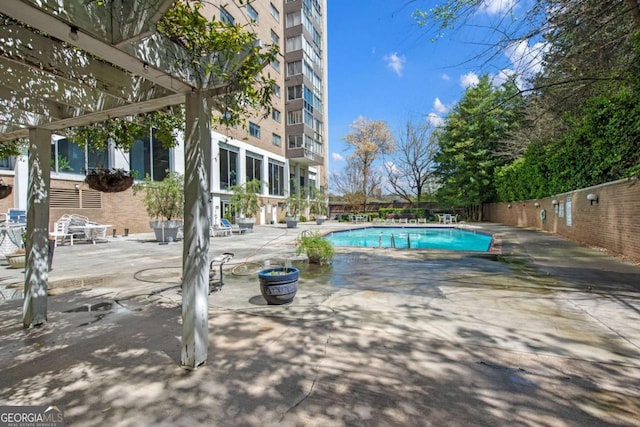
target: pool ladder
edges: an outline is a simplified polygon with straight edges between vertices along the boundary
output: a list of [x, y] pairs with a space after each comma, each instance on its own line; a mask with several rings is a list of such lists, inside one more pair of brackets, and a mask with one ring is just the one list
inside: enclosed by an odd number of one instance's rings
[[[396, 248], [396, 246], [395, 237], [393, 233], [390, 236], [390, 247], [392, 248]], [[411, 249], [410, 233], [407, 233], [407, 249]], [[380, 233], [378, 242], [379, 244], [379, 248], [382, 248], [382, 233]]]

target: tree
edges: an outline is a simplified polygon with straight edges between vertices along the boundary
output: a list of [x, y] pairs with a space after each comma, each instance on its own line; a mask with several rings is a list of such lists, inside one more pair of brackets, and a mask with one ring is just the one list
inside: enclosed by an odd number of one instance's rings
[[442, 203], [466, 208], [468, 217], [481, 220], [481, 204], [495, 200], [496, 192], [493, 178], [495, 168], [507, 162], [496, 154], [512, 128], [518, 124], [522, 114], [522, 98], [516, 95], [517, 91], [513, 82], [508, 82], [498, 88], [494, 87], [487, 75], [483, 75], [476, 86], [467, 89], [463, 97], [446, 119], [444, 127], [436, 132], [440, 152], [436, 155], [437, 171], [442, 186], [438, 192], [438, 197]]
[[[351, 164], [358, 170], [360, 180], [358, 185], [362, 200], [363, 211], [366, 212], [367, 202], [368, 198], [376, 187], [375, 182], [380, 179], [376, 177], [373, 165], [378, 157], [390, 153], [394, 148], [394, 140], [392, 135], [385, 122], [368, 120], [361, 116], [351, 124], [352, 131], [344, 137], [344, 141], [351, 146], [354, 150], [349, 157], [352, 162]], [[355, 178], [352, 172], [348, 172], [348, 176]]]
[[349, 158], [345, 167], [341, 172], [334, 172], [331, 177], [331, 183], [333, 188], [336, 193], [340, 194], [348, 209], [353, 210], [358, 210], [365, 205], [365, 193], [372, 194], [380, 187], [382, 176], [381, 174], [372, 174], [367, 182], [367, 187], [363, 189], [362, 185], [363, 179], [363, 168], [358, 158]]
[[390, 161], [384, 163], [387, 172], [388, 182], [396, 194], [411, 203], [415, 201], [419, 202], [432, 195], [435, 189], [434, 173], [435, 165], [435, 158], [438, 148], [437, 141], [433, 135], [431, 126], [425, 122], [417, 125], [410, 121], [405, 124], [404, 132], [398, 139], [396, 150], [396, 156]]

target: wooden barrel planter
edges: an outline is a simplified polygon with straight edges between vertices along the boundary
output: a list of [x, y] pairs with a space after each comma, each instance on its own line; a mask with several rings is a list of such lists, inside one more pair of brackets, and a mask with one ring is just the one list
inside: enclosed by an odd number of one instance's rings
[[276, 267], [262, 270], [258, 272], [261, 293], [269, 305], [277, 305], [290, 303], [297, 292], [299, 271], [296, 267]]

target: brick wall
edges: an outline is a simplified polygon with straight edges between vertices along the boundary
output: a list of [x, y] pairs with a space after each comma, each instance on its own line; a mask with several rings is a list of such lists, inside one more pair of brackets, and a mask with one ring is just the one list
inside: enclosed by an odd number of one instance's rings
[[[101, 208], [50, 207], [50, 229], [54, 228], [53, 223], [64, 214], [77, 214], [86, 216], [91, 220], [99, 223], [113, 225], [108, 230], [109, 235], [116, 228], [118, 236], [124, 233], [124, 228], [128, 228], [130, 233], [145, 233], [154, 231], [149, 227], [150, 219], [142, 202], [142, 193], [134, 196], [132, 188], [120, 193], [101, 193]], [[66, 190], [73, 194], [77, 194], [81, 199], [90, 190], [85, 182], [51, 179], [51, 189]], [[14, 207], [14, 197], [13, 192], [10, 196], [0, 200], [0, 212], [5, 212]], [[2, 176], [4, 183], [13, 185], [13, 176]], [[78, 191], [74, 186], [79, 185]]]
[[[614, 182], [541, 199], [507, 203], [490, 204], [485, 206], [484, 217], [490, 221], [520, 227], [530, 227], [554, 233], [584, 245], [603, 248], [616, 255], [621, 255], [640, 263], [640, 183], [636, 178]], [[587, 198], [588, 193], [598, 195], [598, 202], [591, 203]], [[570, 200], [571, 217], [569, 226], [567, 222], [567, 214], [568, 200]], [[547, 220], [542, 220], [541, 213], [544, 209]], [[551, 203], [555, 200], [559, 203], [555, 206]], [[534, 206], [537, 202], [539, 207]]]

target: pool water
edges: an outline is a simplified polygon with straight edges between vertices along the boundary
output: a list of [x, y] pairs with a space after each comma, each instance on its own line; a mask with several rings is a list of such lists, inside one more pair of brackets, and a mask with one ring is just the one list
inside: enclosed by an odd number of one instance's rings
[[335, 247], [361, 247], [384, 248], [445, 250], [460, 251], [476, 251], [485, 252], [489, 250], [492, 240], [492, 235], [484, 233], [453, 228], [407, 227], [370, 227], [333, 232], [328, 234], [324, 237]]

